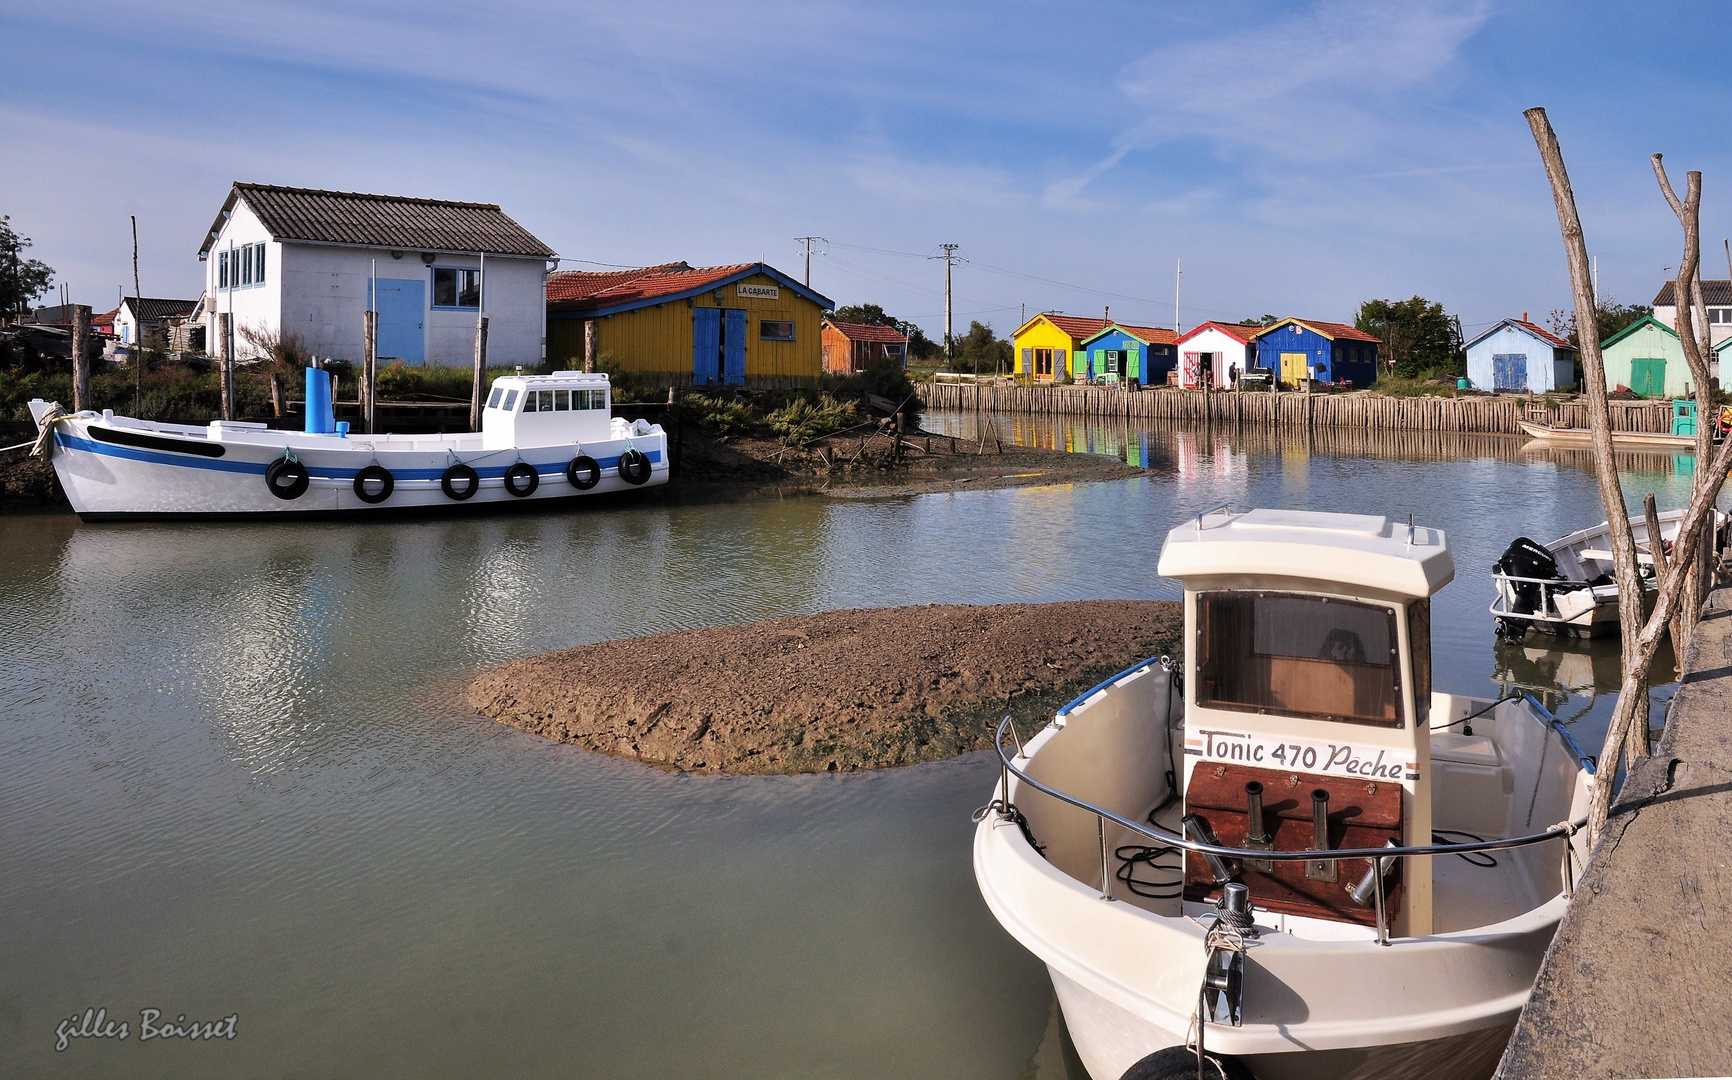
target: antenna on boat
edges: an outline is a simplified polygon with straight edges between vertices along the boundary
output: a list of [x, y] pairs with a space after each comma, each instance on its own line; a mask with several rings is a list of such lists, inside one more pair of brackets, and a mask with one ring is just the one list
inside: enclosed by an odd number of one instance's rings
[[1415, 541], [1415, 534], [1414, 515], [1411, 511], [1408, 516], [1407, 531], [1407, 546], [1412, 547]]

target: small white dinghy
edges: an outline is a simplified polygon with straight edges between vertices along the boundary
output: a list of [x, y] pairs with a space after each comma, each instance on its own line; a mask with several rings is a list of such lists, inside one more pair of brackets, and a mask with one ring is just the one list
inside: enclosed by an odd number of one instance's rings
[[[1619, 591], [1614, 581], [1615, 568], [1608, 523], [1603, 522], [1543, 545], [1519, 536], [1493, 566], [1495, 595], [1490, 607], [1497, 635], [1520, 642], [1530, 629], [1561, 636], [1596, 637], [1617, 634], [1620, 628]], [[1654, 570], [1646, 519], [1636, 515], [1630, 522], [1644, 581], [1645, 606], [1652, 607], [1651, 581]], [[1657, 514], [1664, 549], [1669, 551], [1679, 532], [1686, 510], [1678, 509]], [[1715, 510], [1712, 538], [1717, 548], [1725, 515]]]
[[1589, 804], [1593, 763], [1534, 699], [1487, 701], [1430, 691], [1430, 597], [1454, 577], [1444, 533], [1369, 516], [1229, 510], [1202, 515], [1168, 535], [1159, 572], [1184, 580], [1187, 656], [1182, 674], [1165, 657], [1128, 670], [1061, 709], [1051, 724], [1020, 745], [1000, 726], [1001, 782], [976, 829], [973, 868], [986, 903], [1006, 930], [1047, 965], [1076, 1050], [1094, 1080], [1149, 1080], [1204, 1075], [1253, 1078], [1490, 1077], [1587, 855], [1575, 833]]
[[329, 372], [308, 368], [305, 431], [275, 430], [262, 423], [214, 421], [203, 427], [144, 421], [104, 412], [63, 413], [58, 404], [37, 399], [29, 403], [62, 486], [76, 512], [85, 520], [197, 517], [272, 517], [288, 514], [367, 518], [388, 511], [469, 511], [551, 501], [667, 483], [669, 443], [661, 426], [613, 418], [608, 376], [574, 371], [497, 378], [483, 413], [480, 433], [354, 435], [332, 417]]

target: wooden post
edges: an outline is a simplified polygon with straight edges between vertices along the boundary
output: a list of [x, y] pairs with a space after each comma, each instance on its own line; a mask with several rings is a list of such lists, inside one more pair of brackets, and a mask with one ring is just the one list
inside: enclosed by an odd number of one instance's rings
[[285, 413], [285, 407], [284, 391], [280, 377], [276, 372], [272, 372], [269, 379], [273, 416], [277, 418], [283, 417]]
[[488, 318], [484, 316], [478, 319], [475, 348], [470, 416], [470, 431], [481, 431], [481, 416], [483, 401], [483, 385], [486, 361]]
[[377, 312], [370, 310], [364, 313], [364, 352], [362, 378], [360, 389], [363, 428], [367, 434], [376, 433], [377, 328]]
[[91, 309], [88, 305], [74, 305], [72, 323], [72, 356], [73, 370], [74, 412], [83, 412], [91, 407], [89, 344]]
[[598, 326], [595, 319], [584, 320], [584, 351], [583, 370], [587, 373], [593, 373], [596, 369], [598, 338]]
[[224, 420], [234, 420], [233, 409], [234, 396], [233, 392], [234, 364], [230, 328], [232, 313], [218, 313], [218, 330], [220, 342], [220, 417]]

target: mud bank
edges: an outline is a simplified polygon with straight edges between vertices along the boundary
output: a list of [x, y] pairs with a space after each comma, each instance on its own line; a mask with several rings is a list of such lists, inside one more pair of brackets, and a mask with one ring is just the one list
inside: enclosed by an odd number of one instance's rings
[[659, 766], [702, 773], [794, 773], [880, 768], [942, 759], [991, 746], [992, 731], [1006, 712], [1016, 717], [1024, 733], [1082, 690], [1142, 659], [1179, 649], [1183, 610], [1177, 602], [1100, 600], [1046, 604], [908, 607], [841, 611], [608, 642], [518, 660], [482, 674], [469, 686], [469, 702], [483, 714], [536, 735]]

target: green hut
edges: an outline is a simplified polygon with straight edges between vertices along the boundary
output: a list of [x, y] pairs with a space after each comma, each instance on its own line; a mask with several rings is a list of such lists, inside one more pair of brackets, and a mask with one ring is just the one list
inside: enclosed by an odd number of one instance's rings
[[1677, 398], [1692, 396], [1693, 388], [1681, 343], [1675, 330], [1649, 315], [1637, 321], [1601, 343], [1608, 390], [1626, 388], [1644, 397]]

